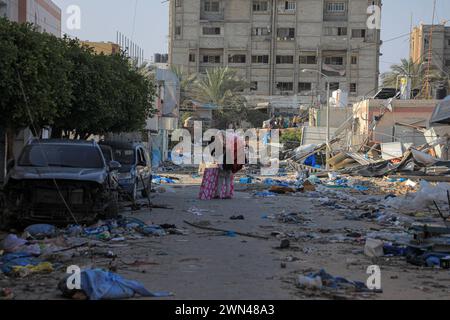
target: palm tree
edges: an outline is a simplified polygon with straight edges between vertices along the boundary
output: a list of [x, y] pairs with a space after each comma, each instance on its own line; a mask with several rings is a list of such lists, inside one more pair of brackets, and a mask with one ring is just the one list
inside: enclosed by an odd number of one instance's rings
[[177, 66], [173, 66], [172, 65], [171, 70], [177, 77], [179, 81], [180, 86], [181, 98], [181, 105], [183, 102], [187, 97], [187, 93], [196, 79], [197, 75], [195, 74], [190, 74], [186, 73], [184, 69], [181, 67]]
[[215, 109], [213, 113], [214, 127], [221, 129], [227, 129], [229, 125], [237, 126], [240, 122], [246, 118], [246, 100], [241, 94], [243, 90], [249, 87], [249, 83], [243, 79], [237, 76], [235, 71], [226, 67], [221, 67], [207, 70], [206, 75], [199, 77], [194, 83], [190, 92], [190, 97], [202, 103], [215, 105]]
[[[398, 82], [400, 77], [409, 77], [411, 80], [411, 86], [412, 90], [417, 89], [421, 89], [423, 86], [427, 76], [427, 62], [415, 62], [411, 59], [402, 59], [399, 64], [395, 64], [391, 66], [391, 71], [382, 74], [383, 86], [386, 87], [398, 87]], [[439, 71], [433, 68], [430, 71], [429, 77], [432, 84], [433, 83], [445, 80], [445, 79]]]
[[219, 107], [227, 107], [227, 103], [231, 101], [234, 96], [238, 95], [246, 88], [250, 85], [243, 79], [237, 76], [235, 71], [226, 67], [219, 67], [221, 68], [208, 69], [205, 76], [198, 79], [194, 84], [192, 92], [192, 97], [200, 102], [213, 104]]

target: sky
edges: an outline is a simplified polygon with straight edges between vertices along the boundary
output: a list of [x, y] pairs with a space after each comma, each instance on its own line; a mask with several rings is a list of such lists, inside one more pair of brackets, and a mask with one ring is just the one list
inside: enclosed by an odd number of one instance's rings
[[[117, 30], [134, 40], [145, 52], [145, 58], [151, 60], [154, 53], [168, 53], [168, 13], [169, 5], [168, 1], [161, 0], [53, 0], [63, 11], [63, 32], [82, 40], [99, 41], [115, 41]], [[409, 56], [409, 34], [412, 16], [413, 25], [417, 25], [422, 22], [431, 24], [433, 0], [383, 0], [382, 19], [382, 39], [384, 43], [382, 47], [382, 56], [380, 60], [382, 72], [387, 71], [392, 64], [399, 62], [401, 58]], [[81, 30], [69, 30], [66, 25], [67, 15], [67, 8], [72, 5], [78, 5], [81, 10]], [[450, 20], [450, 0], [437, 0], [437, 6], [435, 22], [440, 22], [446, 19]], [[391, 40], [400, 36], [400, 38]]]

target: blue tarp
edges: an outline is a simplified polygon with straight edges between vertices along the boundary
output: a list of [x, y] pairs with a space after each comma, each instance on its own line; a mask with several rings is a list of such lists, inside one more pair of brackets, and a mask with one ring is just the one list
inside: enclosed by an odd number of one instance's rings
[[98, 269], [88, 270], [82, 271], [81, 276], [81, 288], [89, 298], [91, 300], [102, 300], [123, 299], [132, 298], [137, 294], [146, 297], [165, 297], [173, 295], [168, 292], [150, 292], [139, 282], [131, 280], [127, 280], [116, 274]]

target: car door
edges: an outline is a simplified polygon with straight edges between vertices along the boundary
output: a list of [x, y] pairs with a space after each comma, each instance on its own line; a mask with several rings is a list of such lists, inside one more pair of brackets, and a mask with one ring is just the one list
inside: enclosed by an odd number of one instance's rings
[[137, 172], [139, 190], [140, 189], [146, 188], [145, 187], [142, 182], [143, 180], [146, 184], [149, 177], [148, 166], [148, 161], [146, 160], [143, 148], [139, 147], [136, 149], [137, 159], [137, 168], [136, 166]]

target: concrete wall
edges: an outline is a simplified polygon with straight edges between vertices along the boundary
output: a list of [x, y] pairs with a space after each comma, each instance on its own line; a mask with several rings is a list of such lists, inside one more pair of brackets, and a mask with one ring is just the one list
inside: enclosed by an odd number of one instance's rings
[[[425, 127], [427, 127], [433, 111], [438, 101], [434, 100], [395, 100], [392, 105], [393, 112], [386, 112], [371, 136], [371, 140], [383, 143], [388, 142], [393, 142], [414, 143], [416, 146], [424, 143], [423, 135], [416, 130], [399, 125], [395, 123]], [[356, 125], [354, 133], [354, 145], [361, 141], [369, 135], [369, 127], [375, 116], [379, 116], [385, 108], [388, 103], [386, 100], [366, 100], [354, 105], [353, 112]]]

